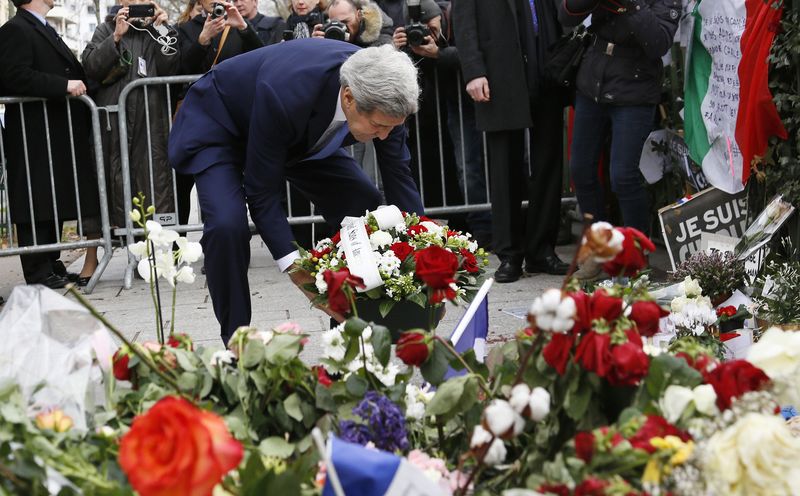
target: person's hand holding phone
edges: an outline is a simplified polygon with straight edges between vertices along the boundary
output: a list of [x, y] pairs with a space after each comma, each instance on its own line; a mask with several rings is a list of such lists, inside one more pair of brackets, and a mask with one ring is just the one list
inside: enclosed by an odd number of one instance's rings
[[121, 7], [118, 11], [114, 18], [115, 24], [115, 30], [113, 34], [113, 38], [115, 43], [119, 43], [121, 39], [127, 32], [129, 28], [129, 25], [127, 21], [129, 13], [129, 7]]

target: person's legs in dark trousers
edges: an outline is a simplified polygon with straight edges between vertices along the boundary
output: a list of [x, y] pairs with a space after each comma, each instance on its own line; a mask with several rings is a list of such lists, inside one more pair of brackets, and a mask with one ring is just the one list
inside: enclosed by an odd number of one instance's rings
[[[447, 95], [447, 117], [449, 134], [453, 144], [460, 188], [464, 195], [465, 204], [482, 204], [487, 202], [487, 193], [485, 171], [483, 160], [482, 135], [477, 129], [476, 124], [474, 106], [464, 92], [462, 96], [460, 109], [458, 94], [454, 92]], [[473, 236], [481, 246], [491, 246], [492, 215], [489, 210], [467, 213], [467, 222]]]
[[609, 116], [607, 106], [597, 103], [579, 93], [576, 98], [570, 165], [572, 180], [575, 187], [578, 203], [582, 213], [592, 215], [595, 221], [607, 220], [607, 214], [604, 201], [604, 197], [598, 171], [598, 164], [605, 139]]
[[[50, 278], [49, 287], [63, 287], [57, 279], [51, 277], [54, 273], [54, 267], [60, 256], [60, 251], [34, 253], [19, 255], [25, 279], [28, 284], [44, 283]], [[56, 222], [52, 221], [39, 221], [34, 224], [28, 223], [17, 223], [18, 246], [34, 246], [34, 230], [36, 235], [35, 245], [41, 245], [57, 243], [64, 224]]]
[[248, 271], [250, 256], [250, 243], [251, 234], [249, 229], [245, 199], [242, 183], [242, 168], [235, 164], [216, 164], [194, 176], [199, 199], [204, 219], [204, 230], [201, 242], [204, 253], [207, 282], [216, 317], [220, 324], [222, 341], [226, 344], [235, 330], [242, 325], [249, 325], [251, 318], [251, 303], [249, 290]]
[[533, 121], [530, 144], [531, 164], [531, 173], [528, 188], [528, 206], [526, 236], [526, 269], [530, 272], [544, 272], [554, 274], [565, 274], [569, 267], [557, 258], [554, 250], [558, 236], [560, 222], [563, 161], [563, 106], [561, 100], [555, 96], [548, 99], [546, 95], [535, 104], [532, 113]]
[[518, 279], [521, 274], [524, 255], [524, 223], [521, 205], [526, 185], [523, 163], [524, 151], [524, 129], [508, 131], [492, 132], [487, 133], [487, 141], [489, 157], [494, 252], [502, 262], [495, 275], [496, 282], [512, 282]]
[[655, 107], [651, 105], [643, 106], [625, 106], [611, 107], [612, 137], [610, 171], [612, 191], [616, 194], [625, 226], [634, 227], [649, 236], [650, 230], [650, 213], [651, 199], [639, 167], [640, 159], [644, 143], [652, 130]]

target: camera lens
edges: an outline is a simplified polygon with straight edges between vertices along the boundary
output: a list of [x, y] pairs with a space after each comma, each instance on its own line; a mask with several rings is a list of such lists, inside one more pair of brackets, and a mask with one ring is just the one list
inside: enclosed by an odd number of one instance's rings
[[212, 18], [217, 18], [222, 17], [226, 14], [226, 10], [224, 5], [220, 3], [215, 2], [212, 6], [212, 10], [211, 15]]
[[323, 28], [325, 38], [343, 41], [347, 41], [347, 28], [344, 24], [339, 21], [329, 21]]

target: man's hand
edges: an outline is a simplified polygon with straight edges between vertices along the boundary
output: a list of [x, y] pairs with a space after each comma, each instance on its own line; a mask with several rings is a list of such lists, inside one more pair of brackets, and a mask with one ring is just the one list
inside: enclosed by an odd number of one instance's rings
[[401, 50], [407, 43], [407, 37], [404, 26], [400, 26], [394, 31], [392, 39], [393, 44], [396, 49]]
[[[315, 284], [315, 278], [311, 276], [309, 272], [293, 264], [288, 270], [290, 278], [295, 285], [307, 296], [310, 301], [313, 301], [317, 295], [305, 289], [304, 286], [308, 284]], [[321, 310], [340, 323], [346, 320], [345, 316], [336, 312], [325, 306], [315, 305], [315, 307]]]
[[226, 22], [225, 17], [219, 17], [214, 19], [209, 15], [207, 15], [204, 24], [203, 28], [198, 38], [199, 45], [207, 46], [210, 45], [212, 39], [224, 30]]
[[490, 102], [490, 92], [488, 80], [486, 77], [480, 77], [469, 81], [466, 87], [466, 91], [475, 102]]
[[155, 14], [153, 24], [156, 26], [167, 24], [168, 20], [168, 16], [165, 10], [160, 7], [157, 3], [153, 2], [155, 9]]
[[67, 93], [71, 96], [80, 96], [86, 94], [86, 87], [82, 80], [68, 80], [67, 89]]
[[113, 34], [113, 39], [115, 43], [119, 43], [121, 39], [127, 32], [129, 28], [129, 25], [127, 21], [128, 17], [128, 7], [121, 7], [114, 18], [115, 22], [115, 30]]
[[418, 46], [410, 46], [412, 52], [423, 57], [431, 58], [435, 59], [439, 57], [439, 48], [432, 36], [427, 36], [424, 38], [425, 44]]
[[233, 28], [238, 30], [242, 30], [246, 29], [248, 25], [244, 19], [241, 14], [232, 3], [228, 2], [222, 2], [226, 9], [227, 13], [227, 18], [226, 23]]
[[322, 31], [323, 25], [321, 24], [316, 24], [313, 31], [311, 36], [314, 38], [324, 38], [325, 34], [323, 30]]

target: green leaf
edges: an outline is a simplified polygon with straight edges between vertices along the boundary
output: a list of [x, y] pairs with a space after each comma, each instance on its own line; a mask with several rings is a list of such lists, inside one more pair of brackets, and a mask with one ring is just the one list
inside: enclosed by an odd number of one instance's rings
[[265, 439], [259, 444], [258, 449], [261, 455], [269, 457], [275, 457], [283, 459], [289, 458], [294, 453], [294, 445], [286, 441], [280, 437], [270, 437]]
[[337, 406], [333, 396], [330, 390], [321, 384], [317, 383], [315, 387], [315, 404], [318, 409], [330, 412], [336, 412]]
[[303, 420], [303, 416], [302, 412], [300, 408], [300, 397], [295, 393], [293, 393], [285, 399], [283, 403], [284, 404], [284, 408], [288, 416], [299, 422]]
[[424, 293], [416, 293], [406, 297], [406, 299], [414, 303], [423, 308], [426, 308], [427, 302], [427, 295]]
[[426, 409], [426, 415], [431, 416], [440, 416], [447, 415], [454, 411], [458, 406], [461, 399], [464, 394], [465, 389], [469, 376], [464, 375], [453, 378], [445, 382], [439, 386], [434, 396], [429, 403]]
[[372, 325], [372, 331], [371, 342], [373, 347], [375, 356], [384, 367], [388, 364], [391, 354], [391, 333], [387, 327], [379, 325]]
[[256, 340], [250, 340], [246, 343], [242, 359], [242, 366], [246, 368], [255, 368], [264, 358], [264, 352], [265, 350], [263, 342]]
[[202, 377], [203, 377], [203, 384], [199, 396], [201, 399], [206, 397], [211, 391], [213, 387], [214, 383], [213, 378], [208, 373], [204, 373]]
[[394, 306], [395, 306], [396, 302], [395, 300], [382, 300], [379, 306], [379, 312], [382, 317], [386, 317], [391, 311]]
[[301, 494], [301, 482], [295, 473], [290, 469], [275, 476], [266, 486], [265, 491], [261, 494], [278, 495]]
[[348, 363], [354, 360], [358, 355], [360, 351], [360, 338], [348, 338], [347, 346], [343, 361], [343, 363]]
[[351, 374], [346, 381], [346, 389], [349, 394], [354, 397], [360, 398], [364, 396], [368, 388], [368, 384], [367, 380], [359, 375], [355, 374]]
[[569, 386], [567, 394], [564, 401], [564, 408], [568, 416], [576, 421], [582, 418], [586, 412], [592, 396], [592, 388], [588, 381], [583, 380], [583, 374], [577, 374]]
[[435, 340], [431, 354], [426, 362], [420, 367], [420, 371], [424, 379], [432, 385], [437, 386], [443, 381], [449, 365], [449, 358], [452, 356], [447, 348], [439, 341]]
[[300, 342], [304, 337], [291, 334], [276, 334], [268, 344], [265, 350], [265, 357], [268, 362], [275, 365], [280, 365], [289, 361], [295, 358], [299, 355], [301, 347]]
[[189, 372], [183, 372], [178, 378], [177, 382], [179, 387], [183, 391], [190, 391], [194, 389], [197, 384], [197, 376]]
[[351, 317], [346, 321], [344, 329], [344, 334], [351, 337], [360, 337], [364, 330], [369, 324], [365, 321], [357, 317]]
[[178, 364], [184, 371], [188, 372], [192, 372], [196, 371], [196, 367], [192, 362], [190, 357], [190, 353], [185, 350], [175, 348], [169, 351], [173, 352], [177, 359]]

